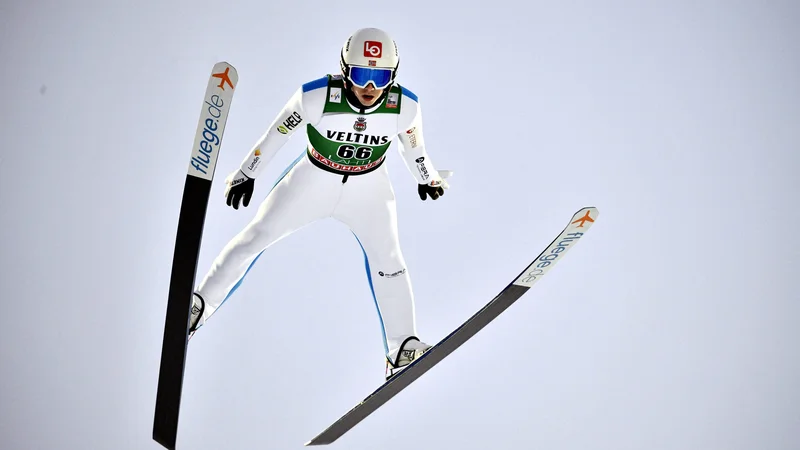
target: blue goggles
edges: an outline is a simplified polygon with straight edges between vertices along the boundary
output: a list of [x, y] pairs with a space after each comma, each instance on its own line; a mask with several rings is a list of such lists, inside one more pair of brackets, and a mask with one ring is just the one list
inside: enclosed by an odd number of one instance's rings
[[372, 68], [357, 66], [351, 66], [349, 70], [349, 77], [348, 77], [353, 84], [361, 88], [365, 88], [370, 82], [374, 85], [376, 89], [384, 89], [392, 82], [392, 70], [383, 68]]

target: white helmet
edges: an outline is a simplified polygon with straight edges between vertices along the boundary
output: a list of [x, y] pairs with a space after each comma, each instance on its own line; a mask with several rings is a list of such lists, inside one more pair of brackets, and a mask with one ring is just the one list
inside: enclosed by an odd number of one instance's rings
[[395, 42], [385, 31], [375, 28], [364, 28], [356, 31], [344, 43], [341, 53], [341, 67], [342, 73], [346, 80], [359, 87], [364, 87], [371, 81], [377, 89], [384, 89], [394, 81], [399, 63], [399, 53]]

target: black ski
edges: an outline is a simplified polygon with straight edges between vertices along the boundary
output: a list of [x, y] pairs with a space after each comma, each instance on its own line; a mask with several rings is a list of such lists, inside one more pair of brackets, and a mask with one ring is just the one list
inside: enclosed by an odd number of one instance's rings
[[238, 82], [238, 75], [234, 67], [225, 62], [220, 62], [214, 65], [205, 95], [185, 183], [177, 229], [167, 306], [153, 428], [153, 439], [168, 449], [174, 450], [176, 446], [178, 422], [188, 341], [189, 318], [197, 266], [208, 202], [217, 159], [234, 89]]
[[600, 213], [596, 208], [588, 207], [580, 210], [574, 215], [567, 226], [539, 256], [517, 277], [492, 300], [474, 315], [406, 368], [385, 383], [316, 437], [304, 445], [326, 445], [335, 441], [442, 360], [453, 352], [504, 311], [524, 294], [560, 260], [569, 249], [573, 247], [590, 227]]

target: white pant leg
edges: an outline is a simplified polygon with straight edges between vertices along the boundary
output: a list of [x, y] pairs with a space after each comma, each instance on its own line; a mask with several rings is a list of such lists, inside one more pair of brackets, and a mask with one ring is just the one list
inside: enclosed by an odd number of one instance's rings
[[322, 218], [329, 217], [339, 198], [341, 191], [341, 177], [323, 171], [313, 166], [304, 154], [280, 181], [273, 188], [259, 207], [256, 215], [248, 225], [226, 245], [217, 257], [197, 290], [205, 302], [205, 309], [201, 323], [208, 319], [236, 288], [252, 265], [264, 250], [274, 243], [303, 227]]
[[408, 336], [417, 336], [416, 331], [414, 301], [411, 282], [399, 243], [395, 197], [385, 165], [374, 172], [363, 175], [350, 177], [343, 187], [342, 197], [333, 214], [334, 218], [346, 224], [355, 235], [362, 247], [365, 254], [368, 275], [381, 322], [385, 348], [387, 354], [397, 349]]

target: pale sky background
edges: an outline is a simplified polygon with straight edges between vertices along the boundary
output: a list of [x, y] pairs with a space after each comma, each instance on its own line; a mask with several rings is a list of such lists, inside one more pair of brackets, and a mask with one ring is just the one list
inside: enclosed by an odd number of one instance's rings
[[[489, 301], [547, 245], [581, 206], [597, 206], [601, 215], [588, 235], [526, 296], [464, 346], [329, 448], [339, 449], [784, 450], [800, 448], [800, 312], [796, 283], [800, 259], [797, 237], [800, 148], [800, 6], [794, 1], [377, 2], [39, 1], [4, 0], [0, 6], [0, 54], [3, 58], [0, 163], [0, 447], [4, 450], [75, 449], [158, 449], [151, 432], [170, 268], [184, 178], [207, 78], [217, 60], [233, 63], [240, 76], [216, 172], [197, 277], [201, 277], [223, 245], [250, 220], [278, 174], [302, 151], [304, 134], [289, 141], [256, 182], [256, 204], [237, 212], [224, 205], [222, 183], [300, 84], [338, 70], [338, 51], [349, 33], [366, 25], [386, 28], [398, 42], [402, 60], [398, 80], [421, 97], [428, 149], [437, 167], [456, 171], [443, 200], [423, 203], [393, 144], [388, 164], [396, 191], [403, 249], [415, 289], [419, 331], [424, 340], [435, 343]], [[383, 382], [383, 346], [358, 244], [344, 226], [329, 219], [278, 242], [262, 256], [241, 287], [190, 344], [178, 443], [181, 449], [298, 449]]]

